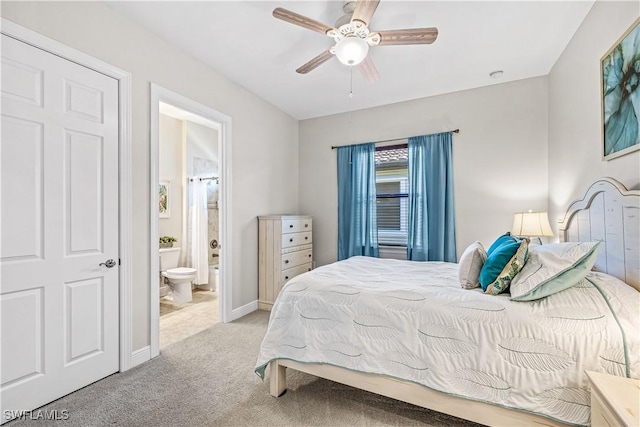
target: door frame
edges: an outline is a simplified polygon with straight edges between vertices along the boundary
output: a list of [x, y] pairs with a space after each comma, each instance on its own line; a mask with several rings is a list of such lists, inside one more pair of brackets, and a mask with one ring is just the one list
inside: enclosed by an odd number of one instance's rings
[[188, 112], [201, 116], [220, 125], [219, 138], [219, 182], [220, 242], [219, 273], [220, 277], [218, 290], [219, 294], [219, 310], [220, 320], [225, 323], [231, 322], [232, 302], [232, 247], [231, 224], [232, 214], [231, 197], [231, 160], [232, 118], [212, 108], [151, 82], [150, 89], [150, 232], [149, 248], [150, 266], [149, 276], [151, 281], [150, 292], [150, 345], [151, 359], [159, 355], [159, 240], [158, 220], [159, 144], [159, 103], [163, 102], [174, 106]]
[[17, 40], [110, 77], [118, 81], [118, 105], [119, 113], [118, 122], [119, 126], [118, 133], [119, 138], [118, 155], [119, 168], [118, 172], [119, 180], [118, 188], [119, 198], [119, 308], [119, 368], [120, 372], [126, 371], [132, 367], [132, 190], [132, 154], [131, 111], [132, 81], [130, 73], [13, 22], [3, 17], [1, 23], [0, 33]]

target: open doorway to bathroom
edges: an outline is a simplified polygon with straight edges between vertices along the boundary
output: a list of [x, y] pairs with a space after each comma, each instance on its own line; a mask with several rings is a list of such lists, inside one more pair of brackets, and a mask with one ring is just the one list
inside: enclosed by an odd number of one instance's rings
[[220, 124], [160, 101], [159, 110], [159, 139], [158, 162], [159, 190], [159, 214], [158, 229], [160, 252], [159, 346], [161, 350], [165, 347], [212, 326], [219, 321], [218, 298], [219, 276], [219, 146]]
[[230, 177], [230, 136], [231, 118], [173, 92], [152, 84], [151, 93], [151, 186], [152, 194], [151, 231], [150, 311], [151, 323], [151, 354], [154, 358], [162, 349], [227, 319], [231, 298], [230, 273], [230, 237], [228, 221], [230, 210], [230, 186], [226, 177]]

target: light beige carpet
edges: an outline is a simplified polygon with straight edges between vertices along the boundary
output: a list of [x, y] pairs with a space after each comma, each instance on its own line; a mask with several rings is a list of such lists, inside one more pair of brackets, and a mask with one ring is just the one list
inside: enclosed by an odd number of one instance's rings
[[18, 420], [8, 423], [10, 427], [57, 425], [66, 427], [87, 426], [353, 426], [475, 426], [469, 422], [297, 372], [291, 372], [288, 376], [289, 391], [278, 399], [270, 397], [268, 381], [262, 382], [254, 372], [257, 353], [268, 322], [268, 312], [258, 311], [229, 324], [220, 323], [184, 340], [169, 346], [155, 359], [121, 374], [115, 374], [45, 406], [43, 410], [68, 410], [69, 420], [56, 422]]
[[172, 344], [204, 330], [219, 322], [219, 304], [217, 292], [213, 292], [205, 290], [197, 289], [193, 291], [193, 300], [188, 303], [178, 304], [164, 298], [160, 300], [160, 317], [159, 321], [160, 339], [160, 348], [161, 350]]

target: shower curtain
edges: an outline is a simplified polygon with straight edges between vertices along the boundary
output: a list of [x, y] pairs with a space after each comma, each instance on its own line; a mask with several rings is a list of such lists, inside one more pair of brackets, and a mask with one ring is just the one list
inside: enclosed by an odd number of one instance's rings
[[197, 275], [194, 282], [198, 285], [203, 285], [208, 283], [208, 222], [207, 199], [207, 187], [206, 182], [202, 181], [198, 178], [194, 178], [188, 182], [188, 211], [187, 234], [187, 266], [197, 270]]

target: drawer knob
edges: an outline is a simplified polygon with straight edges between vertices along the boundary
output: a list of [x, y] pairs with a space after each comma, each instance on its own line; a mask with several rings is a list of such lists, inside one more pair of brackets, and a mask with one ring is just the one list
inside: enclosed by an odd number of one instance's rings
[[311, 268], [308, 268], [308, 271], [311, 271]]
[[285, 276], [285, 280], [288, 280], [290, 278], [287, 276]]
[[293, 228], [293, 224], [292, 224], [288, 227]]
[[289, 263], [289, 260], [288, 259], [284, 261], [286, 265], [287, 264]]
[[305, 224], [305, 228], [309, 227], [308, 226], [308, 224]]
[[291, 238], [290, 237], [289, 242], [293, 242], [293, 238]]
[[312, 257], [311, 253], [310, 255], [309, 253], [308, 257]]
[[305, 236], [305, 240], [308, 240], [308, 236]]

